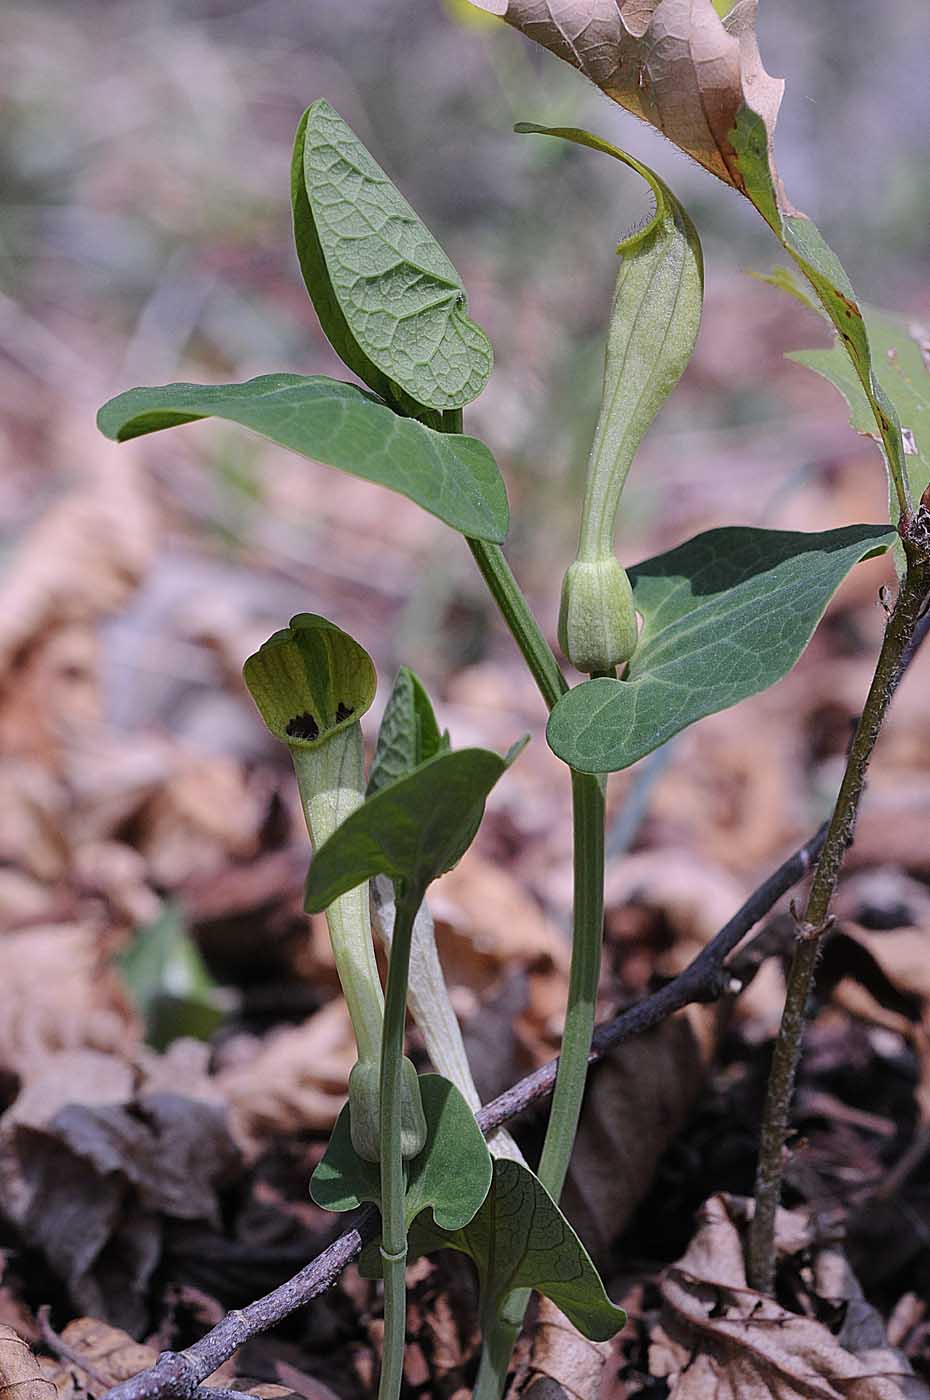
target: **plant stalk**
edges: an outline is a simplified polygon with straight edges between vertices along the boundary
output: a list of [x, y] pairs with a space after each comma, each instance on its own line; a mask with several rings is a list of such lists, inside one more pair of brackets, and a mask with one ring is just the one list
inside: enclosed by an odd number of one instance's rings
[[890, 701], [902, 672], [904, 659], [930, 592], [930, 559], [905, 538], [907, 569], [885, 632], [873, 679], [850, 748], [845, 770], [802, 918], [798, 920], [797, 940], [788, 978], [784, 1011], [774, 1048], [762, 1125], [755, 1188], [755, 1211], [750, 1230], [748, 1264], [750, 1286], [761, 1292], [772, 1293], [775, 1281], [775, 1226], [784, 1166], [784, 1151], [794, 1084], [804, 1030], [806, 1008], [822, 943], [831, 921], [829, 913], [845, 851], [851, 845], [867, 768]]
[[[599, 977], [603, 919], [605, 785], [603, 777], [572, 772], [574, 889], [573, 934], [567, 1010], [555, 1090], [538, 1175], [556, 1201], [561, 1193], [575, 1137], [586, 1080]], [[549, 709], [569, 687], [499, 546], [469, 539], [474, 559]], [[485, 1336], [473, 1400], [496, 1400], [503, 1392], [511, 1353], [520, 1331], [530, 1293], [523, 1289], [511, 1295], [505, 1309]]]
[[481, 574], [530, 671], [548, 709], [570, 688], [513, 574], [500, 546], [469, 538], [467, 542]]
[[407, 1244], [405, 1208], [406, 1181], [401, 1144], [401, 1099], [407, 983], [414, 919], [420, 900], [398, 884], [396, 891], [396, 912], [385, 997], [380, 1070], [380, 1162], [382, 1231], [381, 1250], [384, 1285], [384, 1338], [378, 1400], [398, 1400], [403, 1377], [406, 1316], [406, 1296], [405, 1275]]

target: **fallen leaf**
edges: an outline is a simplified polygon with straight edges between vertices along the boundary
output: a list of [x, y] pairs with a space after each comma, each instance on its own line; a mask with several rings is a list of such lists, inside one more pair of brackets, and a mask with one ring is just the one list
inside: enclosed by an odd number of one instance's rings
[[86, 1369], [70, 1358], [43, 1361], [43, 1372], [56, 1386], [60, 1400], [80, 1399], [89, 1392], [94, 1395], [154, 1365], [158, 1355], [155, 1348], [135, 1341], [124, 1331], [92, 1317], [81, 1317], [70, 1321], [61, 1333], [61, 1340], [73, 1354], [88, 1363]]
[[219, 1072], [214, 1082], [229, 1106], [231, 1131], [247, 1153], [269, 1136], [314, 1130], [330, 1131], [345, 1101], [349, 1074], [357, 1056], [354, 1038], [344, 1002], [339, 998], [328, 1003], [300, 1026], [285, 1028], [271, 1034], [253, 1048], [242, 1047], [242, 1059]]
[[5, 972], [0, 991], [0, 1065], [27, 1080], [41, 1069], [48, 1053], [83, 1049], [130, 1054], [140, 1035], [136, 1017], [119, 980], [102, 958], [97, 931], [72, 924], [38, 926], [3, 936], [2, 945]]
[[56, 1393], [54, 1383], [42, 1375], [39, 1364], [26, 1341], [11, 1328], [4, 1324], [0, 1324], [0, 1397], [4, 1400], [37, 1400], [50, 1400]]
[[74, 1303], [84, 1311], [137, 1331], [146, 1322], [146, 1289], [160, 1258], [164, 1219], [219, 1223], [218, 1186], [238, 1160], [226, 1126], [224, 1109], [212, 1103], [136, 1084], [136, 1072], [124, 1060], [88, 1050], [47, 1055], [0, 1121], [0, 1175], [7, 1214], [68, 1288]]
[[540, 1297], [533, 1329], [528, 1378], [520, 1393], [533, 1400], [554, 1400], [567, 1395], [579, 1400], [589, 1400], [598, 1394], [602, 1375], [610, 1350], [610, 1344], [594, 1342], [582, 1336], [563, 1313], [546, 1297]]
[[230, 860], [247, 858], [256, 851], [262, 810], [255, 794], [250, 791], [240, 764], [224, 756], [189, 754], [156, 790], [140, 816], [139, 848], [148, 861], [151, 877], [157, 885], [173, 889], [183, 882], [226, 865]]
[[591, 1071], [563, 1200], [565, 1211], [598, 1266], [608, 1267], [610, 1250], [650, 1188], [659, 1159], [683, 1127], [700, 1092], [714, 1048], [713, 1009], [694, 1007], [618, 1048]]
[[[663, 1311], [650, 1348], [650, 1373], [667, 1381], [670, 1400], [927, 1400], [930, 1390], [914, 1373], [905, 1356], [888, 1345], [872, 1311], [867, 1318], [858, 1306], [862, 1296], [848, 1268], [815, 1254], [814, 1282], [838, 1291], [829, 1298], [834, 1304], [847, 1303], [841, 1315], [856, 1314], [857, 1322], [841, 1328], [838, 1336], [816, 1319], [789, 1311], [774, 1300], [747, 1287], [742, 1234], [752, 1207], [720, 1194], [708, 1200], [700, 1215], [697, 1232], [684, 1257], [666, 1273], [662, 1286]], [[803, 1213], [779, 1211], [776, 1230], [778, 1251], [784, 1255], [816, 1247]]]

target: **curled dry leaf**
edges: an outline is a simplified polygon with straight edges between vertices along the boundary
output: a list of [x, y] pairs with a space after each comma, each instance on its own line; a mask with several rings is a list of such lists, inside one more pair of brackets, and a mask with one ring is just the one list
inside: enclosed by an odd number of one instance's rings
[[[662, 1286], [663, 1318], [650, 1347], [650, 1372], [668, 1382], [670, 1400], [928, 1400], [930, 1390], [913, 1373], [906, 1358], [887, 1343], [873, 1311], [866, 1319], [859, 1289], [847, 1268], [837, 1269], [834, 1248], [814, 1254], [813, 1279], [831, 1289], [830, 1301], [855, 1322], [835, 1333], [812, 1317], [791, 1312], [746, 1286], [742, 1233], [750, 1213], [743, 1202], [720, 1195], [706, 1202], [696, 1235], [684, 1257], [668, 1271]], [[777, 1247], [782, 1255], [810, 1249], [812, 1241], [802, 1216], [780, 1210], [777, 1225]]]
[[578, 69], [614, 101], [653, 126], [720, 179], [745, 193], [745, 182], [731, 138], [738, 113], [746, 105], [762, 118], [768, 136], [769, 150], [784, 87], [783, 81], [769, 76], [761, 63], [755, 32], [756, 0], [742, 0], [721, 20], [711, 0], [471, 0], [479, 8], [499, 16]]
[[42, 1374], [40, 1367], [27, 1342], [10, 1327], [0, 1323], [0, 1400], [55, 1400], [56, 1390], [54, 1383]]
[[540, 1297], [533, 1333], [528, 1378], [520, 1393], [534, 1400], [555, 1400], [559, 1397], [571, 1397], [575, 1400], [587, 1400], [599, 1394], [602, 1375], [610, 1350], [610, 1344], [594, 1342], [582, 1336], [563, 1313], [547, 1297]]
[[[144, 1083], [136, 1087], [137, 1073], [123, 1059], [88, 1050], [48, 1054], [0, 1121], [0, 1186], [7, 1215], [68, 1288], [75, 1305], [136, 1331], [146, 1322], [146, 1289], [161, 1256], [163, 1227], [166, 1220], [219, 1222], [218, 1188], [238, 1160], [220, 1106]], [[176, 1073], [174, 1084], [186, 1081]]]

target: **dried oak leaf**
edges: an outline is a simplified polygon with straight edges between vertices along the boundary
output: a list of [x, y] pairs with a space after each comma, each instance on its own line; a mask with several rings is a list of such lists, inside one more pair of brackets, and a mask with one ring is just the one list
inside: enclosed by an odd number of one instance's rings
[[70, 1321], [61, 1334], [61, 1340], [72, 1354], [72, 1358], [45, 1359], [42, 1366], [43, 1372], [56, 1386], [60, 1400], [79, 1400], [89, 1392], [94, 1393], [103, 1388], [109, 1388], [154, 1365], [158, 1355], [155, 1348], [135, 1341], [124, 1331], [92, 1317], [82, 1317]]
[[54, 1383], [42, 1375], [40, 1367], [27, 1342], [9, 1326], [0, 1323], [0, 1400], [53, 1400], [56, 1393]]
[[[905, 1356], [887, 1344], [872, 1313], [867, 1326], [861, 1314], [861, 1296], [847, 1269], [842, 1279], [835, 1269], [820, 1271], [843, 1296], [830, 1298], [858, 1316], [856, 1323], [835, 1335], [827, 1326], [811, 1317], [789, 1312], [772, 1299], [747, 1287], [741, 1233], [749, 1215], [744, 1203], [720, 1194], [707, 1202], [700, 1216], [697, 1234], [682, 1259], [668, 1271], [662, 1285], [663, 1315], [650, 1348], [650, 1373], [667, 1380], [670, 1400], [928, 1400], [930, 1390], [913, 1373]], [[782, 1210], [777, 1221], [779, 1252], [792, 1253], [811, 1244], [803, 1217]]]
[[755, 32], [756, 0], [742, 0], [721, 20], [711, 0], [471, 0], [477, 7], [500, 17], [579, 70], [620, 106], [653, 126], [720, 179], [745, 193], [745, 184], [731, 136], [740, 109], [747, 106], [762, 119], [768, 139], [769, 163], [783, 213], [793, 213], [778, 186], [771, 158], [772, 137], [784, 88], [784, 81], [770, 77], [762, 65]]
[[41, 1251], [53, 1272], [67, 1285], [75, 1306], [137, 1332], [146, 1323], [145, 1291], [161, 1256], [164, 1221], [204, 1221], [219, 1227], [218, 1187], [239, 1159], [226, 1127], [224, 1110], [214, 1103], [137, 1084], [134, 1068], [115, 1056], [84, 1050], [47, 1055], [0, 1121], [0, 1188], [6, 1213], [32, 1247]]

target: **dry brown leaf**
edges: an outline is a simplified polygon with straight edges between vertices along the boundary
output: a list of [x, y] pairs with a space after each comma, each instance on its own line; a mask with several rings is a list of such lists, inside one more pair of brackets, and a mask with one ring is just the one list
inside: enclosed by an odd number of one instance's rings
[[608, 1260], [610, 1248], [651, 1186], [658, 1160], [683, 1126], [699, 1094], [713, 1052], [715, 1019], [712, 1007], [693, 1007], [615, 1050], [591, 1071], [564, 1196], [565, 1210], [596, 1262]]
[[92, 627], [83, 622], [58, 624], [39, 634], [12, 666], [0, 703], [0, 742], [7, 753], [39, 758], [55, 767], [59, 766], [59, 750], [76, 737], [99, 723], [102, 711], [98, 680], [99, 658], [99, 641]]
[[479, 990], [497, 977], [503, 966], [548, 960], [559, 972], [567, 972], [570, 955], [569, 941], [548, 919], [536, 901], [508, 871], [470, 850], [454, 869], [435, 882], [430, 891], [430, 906], [436, 920], [440, 954], [448, 983]]
[[239, 1159], [225, 1125], [225, 1112], [214, 1103], [136, 1084], [137, 1074], [129, 1064], [115, 1057], [87, 1050], [47, 1055], [0, 1121], [0, 1180], [6, 1213], [68, 1288], [74, 1303], [87, 1313], [138, 1331], [146, 1319], [145, 1291], [161, 1256], [163, 1220], [219, 1223], [218, 1188]]
[[49, 885], [67, 872], [70, 859], [69, 845], [63, 832], [68, 802], [67, 790], [53, 775], [37, 763], [8, 757], [0, 769], [0, 860]]
[[263, 807], [248, 786], [240, 764], [221, 755], [200, 756], [190, 753], [179, 757], [171, 776], [157, 789], [141, 817], [140, 849], [148, 860], [152, 878], [157, 884], [170, 888], [222, 866], [234, 859], [246, 858], [255, 852]]
[[556, 1400], [567, 1395], [577, 1400], [589, 1400], [598, 1395], [603, 1371], [610, 1351], [610, 1344], [593, 1342], [582, 1336], [559, 1309], [547, 1298], [541, 1296], [534, 1326], [528, 1378], [520, 1393], [533, 1400]]
[[73, 1396], [81, 1397], [89, 1391], [95, 1394], [153, 1366], [158, 1356], [155, 1348], [135, 1341], [125, 1332], [95, 1318], [83, 1317], [72, 1320], [64, 1329], [60, 1339], [74, 1356], [86, 1362], [86, 1369], [77, 1361], [64, 1357], [56, 1361], [44, 1360], [43, 1371], [56, 1385], [61, 1400], [72, 1400]]
[[27, 1342], [12, 1329], [4, 1324], [0, 1324], [0, 1400], [52, 1400], [56, 1393], [54, 1383], [42, 1375], [40, 1367]]
[[349, 1073], [356, 1058], [355, 1042], [344, 1002], [339, 998], [330, 1002], [300, 1026], [282, 1029], [266, 1037], [259, 1045], [243, 1040], [240, 1050], [229, 1048], [242, 1059], [219, 1072], [214, 1082], [229, 1106], [231, 1128], [238, 1143], [249, 1152], [270, 1135], [330, 1129], [345, 1101]]
[[[833, 990], [833, 1000], [858, 1018], [897, 1032], [911, 1044], [919, 1064], [919, 1078], [915, 1097], [922, 1121], [930, 1122], [930, 956], [930, 924], [919, 927], [906, 927], [883, 931], [868, 930], [852, 923], [843, 923], [843, 934], [865, 951], [877, 970], [878, 976], [870, 976], [868, 966], [857, 967], [855, 974], [840, 981]], [[889, 1002], [910, 999], [914, 1006], [912, 1015]]]
[[578, 69], [619, 105], [652, 125], [721, 180], [746, 192], [730, 137], [740, 108], [747, 105], [763, 119], [770, 145], [785, 83], [766, 74], [759, 54], [755, 31], [756, 0], [741, 0], [722, 21], [710, 0], [471, 0], [477, 7], [499, 16]]
[[138, 1038], [138, 1022], [119, 979], [102, 957], [97, 932], [71, 923], [32, 928], [4, 936], [0, 942], [5, 971], [0, 990], [0, 1066], [18, 1074], [25, 1082], [35, 1073], [44, 1073], [43, 1060], [51, 1052], [85, 1049], [131, 1053]]
[[[830, 1302], [848, 1304], [844, 1312], [855, 1319], [837, 1335], [813, 1318], [786, 1311], [774, 1300], [746, 1287], [742, 1232], [750, 1213], [746, 1203], [718, 1195], [705, 1204], [694, 1239], [684, 1257], [668, 1271], [662, 1286], [663, 1312], [650, 1349], [650, 1372], [668, 1382], [670, 1400], [927, 1400], [929, 1389], [915, 1376], [904, 1354], [894, 1350], [876, 1327], [877, 1315], [861, 1302], [861, 1294], [846, 1265], [839, 1267], [833, 1247], [815, 1256], [814, 1285], [829, 1291]], [[811, 1249], [811, 1239], [803, 1215], [780, 1211], [777, 1224], [778, 1248], [783, 1254]]]
[[76, 421], [60, 423], [62, 430], [75, 429], [62, 444], [62, 461], [75, 461], [75, 442], [85, 447], [79, 463], [80, 484], [43, 514], [6, 565], [0, 587], [0, 664], [9, 679], [11, 665], [43, 631], [72, 623], [92, 621], [117, 609], [140, 580], [154, 554], [155, 520], [139, 467], [85, 428], [83, 407]]

